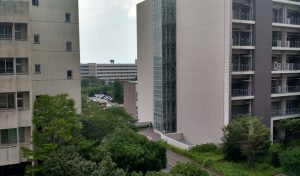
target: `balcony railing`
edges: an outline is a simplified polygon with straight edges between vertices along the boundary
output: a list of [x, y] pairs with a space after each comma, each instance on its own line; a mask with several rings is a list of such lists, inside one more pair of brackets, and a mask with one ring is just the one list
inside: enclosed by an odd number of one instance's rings
[[234, 13], [233, 18], [233, 19], [244, 20], [253, 20], [253, 15], [250, 13]]
[[273, 63], [273, 71], [277, 71], [292, 70], [300, 70], [300, 64], [298, 63], [283, 63], [285, 64], [279, 63]]
[[287, 21], [288, 24], [300, 25], [300, 18], [288, 18]]
[[283, 23], [283, 17], [281, 16], [273, 16], [273, 22], [276, 23]]
[[292, 108], [290, 109], [286, 109], [285, 111], [281, 110], [272, 110], [272, 117], [285, 116], [291, 115], [295, 115], [300, 114], [300, 108]]
[[272, 42], [272, 46], [275, 47], [283, 47], [296, 48], [300, 48], [300, 41], [287, 41], [285, 42], [281, 40], [273, 40]]
[[12, 40], [12, 34], [0, 34], [0, 40]]
[[250, 38], [233, 38], [232, 40], [233, 46], [252, 46], [252, 42]]
[[291, 93], [300, 92], [300, 86], [287, 86], [286, 88], [286, 92], [289, 93]]
[[253, 71], [252, 70], [252, 65], [250, 64], [233, 64], [232, 67], [233, 67], [233, 71], [236, 72]]
[[290, 109], [286, 109], [285, 115], [291, 115], [300, 114], [300, 108], [294, 108]]
[[251, 96], [252, 94], [250, 89], [233, 89], [232, 92], [232, 96], [235, 97], [236, 97]]
[[282, 87], [280, 86], [276, 87], [272, 87], [271, 89], [271, 93], [273, 94], [276, 94], [283, 93]]

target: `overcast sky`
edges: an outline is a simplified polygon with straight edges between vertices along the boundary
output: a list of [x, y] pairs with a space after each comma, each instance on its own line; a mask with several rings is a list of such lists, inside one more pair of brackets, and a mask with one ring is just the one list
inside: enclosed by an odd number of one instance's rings
[[115, 59], [117, 63], [134, 63], [136, 57], [136, 4], [144, 0], [79, 0], [80, 24], [81, 59], [81, 63], [88, 63], [92, 62], [101, 63], [108, 63], [110, 59]]

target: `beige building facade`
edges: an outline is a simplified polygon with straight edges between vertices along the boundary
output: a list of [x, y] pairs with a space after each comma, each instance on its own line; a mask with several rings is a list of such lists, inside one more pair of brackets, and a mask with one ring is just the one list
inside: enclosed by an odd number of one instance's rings
[[116, 80], [126, 81], [135, 80], [137, 79], [137, 65], [135, 64], [117, 64], [113, 63], [109, 64], [103, 64], [90, 63], [86, 64], [81, 64], [80, 69], [81, 78], [88, 78], [92, 77], [96, 78], [100, 80], [105, 80], [109, 81]]
[[0, 173], [5, 172], [3, 167], [18, 164], [24, 161], [20, 149], [23, 146], [31, 148], [31, 140], [33, 103], [38, 96], [47, 94], [48, 95], [68, 94], [70, 98], [75, 99], [77, 112], [81, 114], [80, 77], [80, 59], [79, 36], [78, 4], [77, 0], [11, 0], [9, 1], [0, 1], [0, 106], [0, 168]]
[[[279, 137], [276, 125], [280, 120], [299, 117], [300, 113], [300, 59], [300, 35], [300, 2], [295, 0], [203, 0], [185, 1], [177, 0], [176, 5], [176, 111], [175, 117], [176, 121], [176, 130], [171, 134], [157, 129], [169, 142], [177, 144], [186, 149], [196, 144], [211, 143], [220, 143], [223, 135], [222, 128], [233, 119], [246, 115], [255, 115], [261, 117], [263, 122], [270, 127], [272, 140], [276, 141]], [[160, 28], [153, 26], [155, 19], [150, 19], [155, 15], [155, 11], [159, 10], [159, 6], [152, 6], [160, 1], [163, 7], [171, 0], [147, 0], [137, 5], [138, 29], [138, 53], [139, 72], [138, 77], [145, 72], [153, 73], [153, 63], [155, 58], [149, 54], [159, 50], [165, 51], [159, 47], [153, 47], [156, 42], [154, 36], [169, 37], [169, 35], [160, 35]], [[138, 113], [139, 119], [146, 117], [155, 121], [155, 113], [149, 110], [150, 106], [139, 105]], [[157, 75], [147, 74], [144, 78], [138, 81], [138, 87], [144, 87], [151, 82], [156, 83]], [[156, 98], [146, 92], [138, 95], [139, 102], [153, 102]], [[146, 46], [142, 43], [153, 43]], [[139, 23], [139, 18], [145, 19]], [[143, 31], [141, 36], [139, 31]]]

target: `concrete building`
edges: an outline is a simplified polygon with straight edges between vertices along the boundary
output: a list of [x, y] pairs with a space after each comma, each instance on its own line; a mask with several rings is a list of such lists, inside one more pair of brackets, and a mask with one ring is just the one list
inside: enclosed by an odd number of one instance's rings
[[124, 101], [123, 105], [127, 112], [135, 117], [137, 117], [137, 98], [137, 92], [136, 88], [137, 82], [135, 81], [125, 81], [123, 82], [124, 92]]
[[[207, 0], [182, 1], [178, 0], [176, 4], [176, 78], [176, 108], [173, 115], [176, 122], [175, 133], [163, 135], [166, 139], [187, 148], [195, 144], [212, 142], [219, 143], [223, 134], [222, 129], [232, 119], [244, 115], [256, 115], [262, 117], [262, 121], [271, 128], [273, 141], [277, 138], [276, 124], [279, 120], [300, 117], [300, 37], [300, 2], [296, 0]], [[155, 86], [157, 79], [155, 68], [161, 69], [159, 76], [173, 76], [164, 71], [164, 69], [153, 66], [152, 63], [156, 63], [156, 57], [151, 54], [158, 52], [162, 55], [160, 61], [164, 61], [173, 50], [165, 49], [164, 40], [172, 44], [173, 30], [163, 30], [166, 25], [158, 26], [165, 22], [169, 24], [167, 20], [174, 17], [160, 18], [155, 14], [162, 9], [167, 9], [165, 5], [176, 0], [147, 0], [137, 5], [138, 44], [138, 65], [140, 70], [138, 76], [138, 87], [142, 89], [151, 82]], [[147, 108], [157, 109], [151, 103], [157, 98], [144, 90], [138, 94], [139, 103], [138, 115], [139, 119], [147, 118], [153, 120], [155, 129], [163, 134], [169, 131], [156, 126], [156, 114]], [[173, 91], [168, 91], [167, 84], [163, 84], [165, 96], [172, 95]], [[161, 112], [168, 112], [170, 105], [163, 103]], [[163, 12], [163, 17], [173, 14], [172, 10], [167, 10]], [[161, 119], [166, 122], [167, 117]], [[145, 71], [151, 73], [146, 75]], [[158, 90], [148, 90], [154, 92]]]
[[114, 62], [110, 64], [97, 64], [95, 63], [81, 64], [80, 68], [81, 78], [84, 78], [95, 77], [101, 80], [109, 80], [107, 81], [115, 80], [119, 80], [123, 81], [130, 80], [136, 80], [137, 76], [137, 65], [135, 64], [115, 64]]
[[18, 171], [18, 167], [22, 168], [21, 163], [25, 161], [21, 154], [20, 147], [26, 147], [31, 148], [32, 116], [33, 104], [37, 96], [46, 94], [50, 95], [67, 94], [76, 101], [76, 107], [79, 114], [81, 112], [80, 79], [79, 27], [78, 14], [78, 0], [12, 0], [8, 1], [0, 0], [0, 106], [0, 175], [7, 175], [14, 174]]

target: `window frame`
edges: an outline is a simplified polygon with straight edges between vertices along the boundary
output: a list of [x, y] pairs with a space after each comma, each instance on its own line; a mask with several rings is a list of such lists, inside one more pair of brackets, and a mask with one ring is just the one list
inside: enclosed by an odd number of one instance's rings
[[73, 51], [72, 48], [72, 42], [70, 41], [66, 41], [66, 51], [69, 52]]
[[39, 6], [39, 0], [32, 0], [32, 6]]
[[[41, 64], [35, 64], [34, 67], [34, 73], [37, 74], [41, 74]], [[40, 69], [37, 69], [38, 68]]]
[[72, 19], [71, 21], [72, 17], [71, 19], [71, 13], [65, 13], [65, 23], [71, 23]]
[[[34, 34], [33, 37], [33, 43], [36, 44], [40, 44], [40, 34]], [[36, 39], [37, 39], [37, 40], [36, 41]]]

